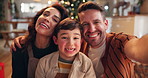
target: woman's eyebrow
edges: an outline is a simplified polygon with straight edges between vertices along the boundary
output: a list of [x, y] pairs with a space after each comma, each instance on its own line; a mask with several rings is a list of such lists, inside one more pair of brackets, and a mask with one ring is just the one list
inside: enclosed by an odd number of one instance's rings
[[53, 16], [57, 18], [60, 20], [60, 17], [59, 17], [55, 15]]
[[[60, 17], [59, 17], [55, 15], [53, 16], [57, 18], [60, 20]], [[50, 11], [46, 11], [44, 12], [50, 13]]]

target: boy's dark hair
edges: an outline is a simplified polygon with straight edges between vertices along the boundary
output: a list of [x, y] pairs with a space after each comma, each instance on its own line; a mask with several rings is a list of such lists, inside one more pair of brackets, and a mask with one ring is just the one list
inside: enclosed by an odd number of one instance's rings
[[77, 28], [80, 29], [80, 32], [82, 35], [83, 29], [81, 25], [77, 20], [69, 18], [67, 18], [63, 20], [55, 27], [54, 34], [53, 35], [57, 37], [57, 33], [58, 34], [60, 30], [73, 30]]
[[85, 11], [90, 9], [94, 9], [100, 11], [104, 19], [105, 19], [105, 11], [102, 6], [98, 6], [100, 5], [96, 3], [91, 1], [87, 1], [89, 2], [82, 3], [78, 8], [78, 13], [82, 13], [80, 12]]

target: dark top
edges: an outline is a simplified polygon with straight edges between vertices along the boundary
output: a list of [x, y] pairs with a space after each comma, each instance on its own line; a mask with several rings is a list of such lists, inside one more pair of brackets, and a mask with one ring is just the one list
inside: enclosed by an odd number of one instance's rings
[[[17, 48], [16, 52], [12, 52], [12, 78], [27, 78], [28, 64], [28, 60], [29, 58], [27, 50], [26, 51], [25, 47], [21, 48], [21, 49], [17, 47], [15, 48]], [[37, 48], [33, 43], [32, 48], [34, 56], [34, 57], [39, 59], [46, 55], [51, 53], [57, 51], [57, 47], [56, 47], [52, 45], [46, 48], [42, 49]]]

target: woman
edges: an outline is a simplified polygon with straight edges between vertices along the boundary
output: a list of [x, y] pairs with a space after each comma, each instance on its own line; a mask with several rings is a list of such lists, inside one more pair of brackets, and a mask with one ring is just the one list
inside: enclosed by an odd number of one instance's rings
[[44, 56], [53, 52], [57, 51], [57, 47], [54, 43], [52, 39], [52, 35], [55, 27], [60, 21], [69, 16], [65, 8], [59, 4], [54, 4], [48, 7], [44, 8], [38, 12], [34, 18], [32, 23], [29, 25], [28, 30], [29, 34], [25, 37], [26, 39], [24, 40], [26, 40], [24, 45], [20, 45], [23, 47], [21, 48], [19, 48], [17, 47], [15, 52], [12, 52], [12, 78], [34, 78], [35, 74], [35, 70], [39, 59]]

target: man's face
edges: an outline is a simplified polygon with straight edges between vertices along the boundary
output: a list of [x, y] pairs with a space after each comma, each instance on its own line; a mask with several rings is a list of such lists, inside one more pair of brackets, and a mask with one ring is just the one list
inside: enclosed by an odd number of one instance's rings
[[78, 14], [80, 21], [80, 22], [83, 26], [84, 30], [83, 36], [84, 34], [84, 39], [92, 46], [90, 47], [96, 48], [100, 47], [105, 41], [106, 37], [106, 31], [108, 27], [108, 21], [103, 19], [103, 18], [100, 11], [92, 9], [87, 9], [89, 10], [83, 11], [82, 12]]

